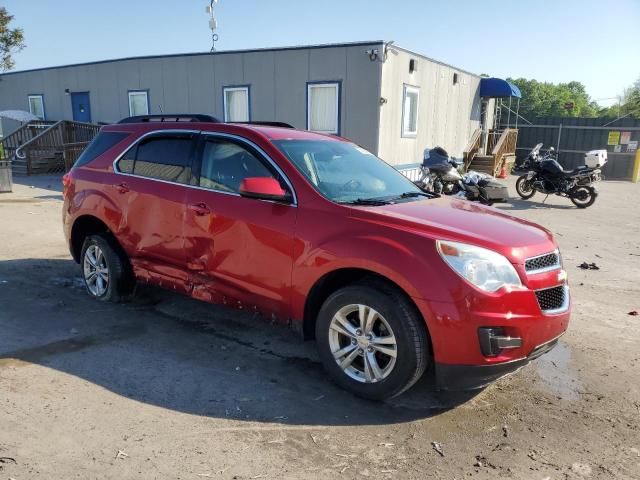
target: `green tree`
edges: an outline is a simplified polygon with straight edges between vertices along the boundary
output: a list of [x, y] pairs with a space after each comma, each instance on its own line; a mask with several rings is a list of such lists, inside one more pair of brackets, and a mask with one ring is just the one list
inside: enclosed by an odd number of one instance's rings
[[625, 90], [622, 97], [622, 101], [621, 114], [635, 117], [640, 119], [640, 77], [632, 86]]
[[15, 63], [12, 55], [21, 50], [25, 47], [23, 32], [21, 28], [10, 28], [10, 24], [14, 17], [8, 13], [5, 7], [0, 7], [0, 70], [4, 72], [10, 70], [14, 67]]
[[629, 88], [625, 89], [618, 102], [608, 107], [601, 108], [598, 113], [598, 116], [603, 117], [609, 117], [614, 118], [623, 117], [640, 118], [640, 79], [637, 79]]
[[595, 117], [598, 112], [598, 105], [590, 99], [583, 84], [576, 81], [556, 84], [519, 78], [508, 80], [518, 86], [522, 94], [520, 105], [520, 114], [527, 118], [551, 116], [576, 117]]

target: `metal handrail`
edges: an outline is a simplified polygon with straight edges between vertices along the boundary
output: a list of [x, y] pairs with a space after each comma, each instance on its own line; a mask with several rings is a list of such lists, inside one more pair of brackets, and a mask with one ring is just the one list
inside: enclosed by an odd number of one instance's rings
[[62, 124], [65, 120], [62, 120], [55, 123], [48, 128], [31, 139], [16, 149], [15, 154], [17, 158], [22, 160], [26, 159], [26, 154], [23, 153], [23, 148], [27, 147], [45, 135], [51, 132], [56, 127]]

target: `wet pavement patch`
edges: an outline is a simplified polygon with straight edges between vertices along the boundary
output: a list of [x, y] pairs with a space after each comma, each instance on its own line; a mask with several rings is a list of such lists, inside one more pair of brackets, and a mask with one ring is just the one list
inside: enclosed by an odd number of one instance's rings
[[559, 342], [555, 348], [535, 361], [536, 370], [544, 385], [544, 388], [551, 393], [566, 400], [576, 400], [579, 396], [582, 386], [571, 366], [571, 351], [568, 345], [563, 342]]

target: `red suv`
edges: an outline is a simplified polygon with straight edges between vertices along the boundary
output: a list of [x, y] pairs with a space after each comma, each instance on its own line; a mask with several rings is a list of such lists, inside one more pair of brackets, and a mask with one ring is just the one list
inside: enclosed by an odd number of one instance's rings
[[567, 327], [570, 313], [569, 291], [558, 248], [550, 232], [537, 225], [464, 200], [435, 197], [424, 192], [388, 164], [346, 139], [270, 124], [226, 124], [204, 115], [165, 117], [133, 117], [103, 128], [64, 179], [64, 229], [73, 258], [80, 263], [88, 294], [99, 300], [119, 301], [131, 295], [137, 281], [167, 288], [205, 301], [253, 311], [289, 324], [307, 339], [315, 338], [325, 369], [338, 384], [360, 396], [378, 400], [400, 394], [414, 384], [428, 368], [433, 370], [439, 386], [454, 389], [477, 388], [513, 371], [552, 348]]

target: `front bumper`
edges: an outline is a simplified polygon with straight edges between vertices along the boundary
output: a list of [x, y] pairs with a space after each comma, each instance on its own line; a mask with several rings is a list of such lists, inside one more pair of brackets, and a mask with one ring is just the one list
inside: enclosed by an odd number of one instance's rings
[[526, 357], [502, 363], [479, 365], [458, 365], [452, 364], [436, 363], [435, 368], [436, 382], [438, 387], [445, 390], [469, 390], [481, 388], [504, 376], [515, 372], [526, 365], [533, 360], [550, 351], [557, 345], [559, 337], [557, 337], [537, 347]]

